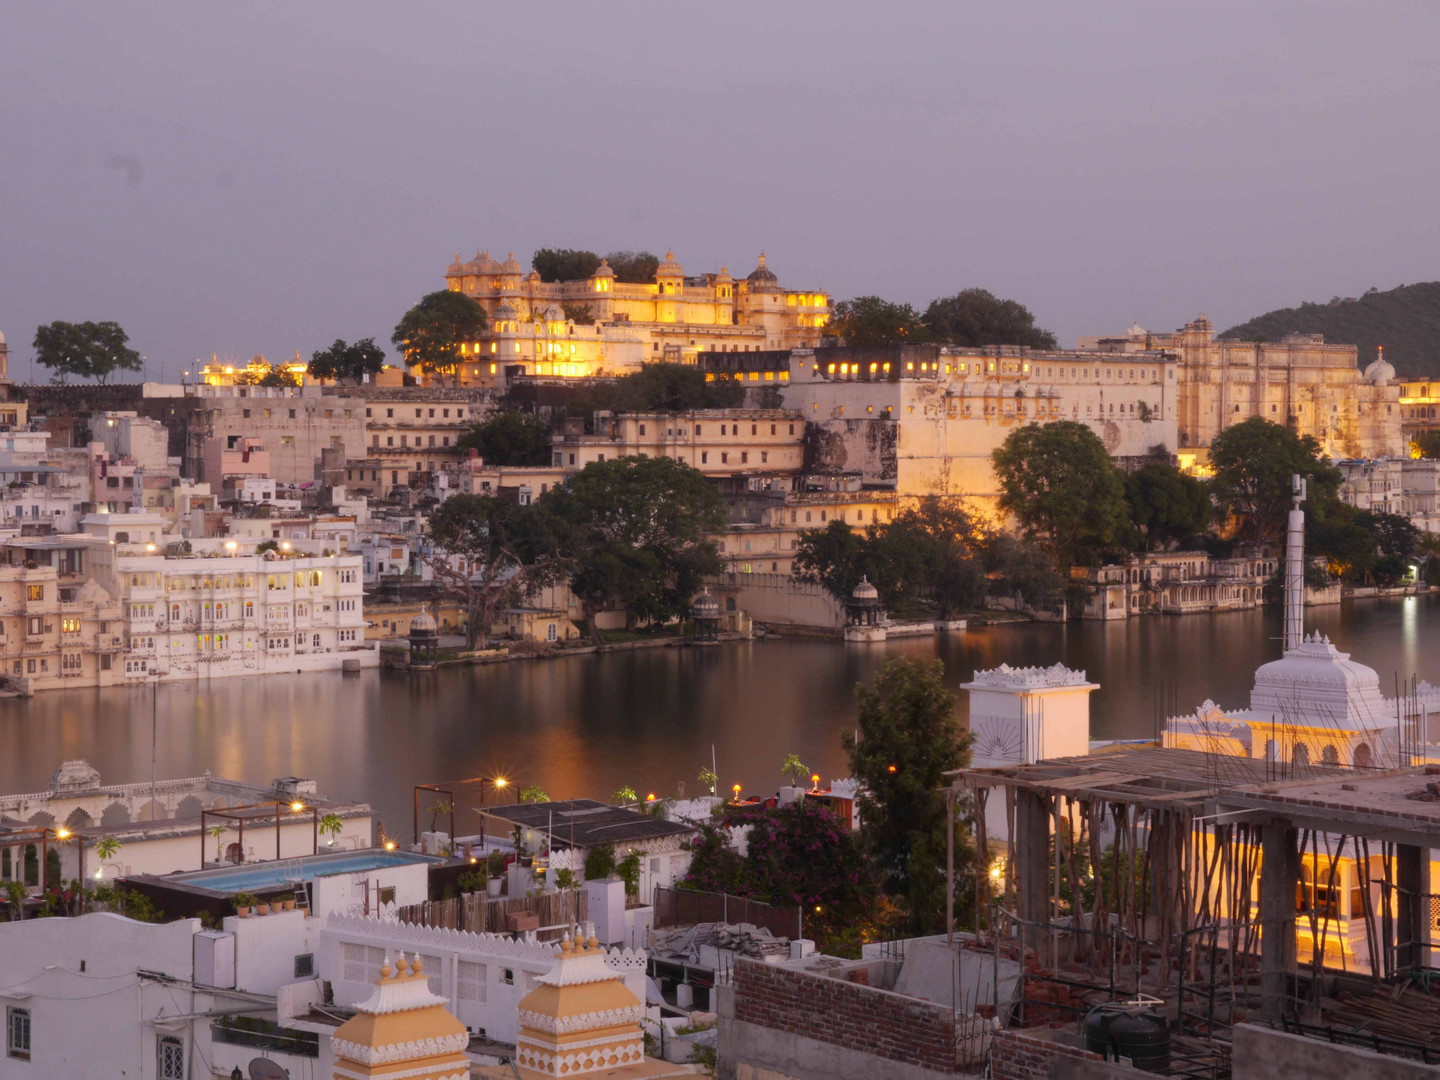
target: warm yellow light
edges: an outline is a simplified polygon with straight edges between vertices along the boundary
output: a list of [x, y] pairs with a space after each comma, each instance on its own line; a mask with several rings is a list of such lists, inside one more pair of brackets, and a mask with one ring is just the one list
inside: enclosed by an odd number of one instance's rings
[[892, 774], [896, 773], [897, 769], [895, 765], [888, 765], [888, 772]]
[[103, 880], [103, 868], [96, 870], [95, 877], [96, 880]]
[[146, 548], [147, 553], [153, 553], [156, 549], [156, 545], [153, 543], [147, 543]]
[[733, 789], [734, 793], [738, 796], [741, 790], [741, 784], [737, 783], [733, 785]]
[[1003, 876], [1003, 871], [1000, 865], [997, 863], [990, 868], [989, 875], [992, 880], [999, 881]]
[[503, 777], [497, 777], [494, 782], [495, 786], [498, 788], [505, 788], [508, 784], [508, 780]]
[[814, 786], [818, 787], [821, 778], [819, 774], [812, 774], [811, 779]]
[[652, 793], [646, 795], [646, 802], [652, 802], [656, 800], [656, 796]]
[[472, 864], [476, 864], [479, 860], [473, 856], [468, 860]]
[[232, 551], [236, 550], [238, 546], [237, 542], [233, 541], [227, 541], [224, 546], [225, 546], [226, 550]]
[[63, 840], [68, 838], [71, 834], [69, 830], [64, 827], [60, 827], [56, 832], [57, 838]]
[[386, 841], [384, 846], [386, 851], [393, 851], [395, 848], [395, 842], [391, 841]]
[[291, 810], [298, 813], [305, 808], [303, 802], [299, 801], [293, 801], [291, 804]]
[[287, 551], [291, 550], [291, 544], [287, 541], [283, 541], [280, 546], [282, 550]]

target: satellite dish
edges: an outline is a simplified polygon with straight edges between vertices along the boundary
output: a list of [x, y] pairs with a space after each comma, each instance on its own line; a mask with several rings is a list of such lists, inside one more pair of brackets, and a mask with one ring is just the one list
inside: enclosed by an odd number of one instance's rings
[[277, 1064], [269, 1059], [263, 1058], [255, 1058], [249, 1064], [249, 1074], [250, 1080], [289, 1080], [289, 1075], [287, 1071]]

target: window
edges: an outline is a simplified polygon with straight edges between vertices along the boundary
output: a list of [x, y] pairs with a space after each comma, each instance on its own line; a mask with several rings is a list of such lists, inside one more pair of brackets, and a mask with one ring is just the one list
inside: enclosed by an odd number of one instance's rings
[[514, 985], [514, 974], [512, 969], [503, 969], [502, 967], [500, 981], [506, 985]]
[[177, 1038], [167, 1036], [157, 1039], [157, 1080], [186, 1080], [186, 1076], [183, 1043]]
[[61, 619], [62, 633], [67, 634], [77, 634], [81, 632], [81, 619], [77, 617], [66, 617]]
[[288, 410], [288, 419], [296, 419], [296, 410], [292, 408]]
[[318, 650], [321, 646], [321, 636], [317, 633], [312, 635], [312, 647]]
[[243, 418], [248, 419], [251, 417], [251, 413], [250, 409], [243, 409], [242, 414]]
[[44, 585], [27, 585], [27, 601], [41, 601], [44, 597]]
[[486, 999], [486, 965], [461, 960], [458, 964], [456, 986], [456, 1000], [484, 1003]]
[[387, 418], [393, 418], [394, 412], [393, 408], [387, 408], [386, 413]]
[[294, 956], [294, 978], [308, 978], [314, 976], [314, 953], [305, 953]]
[[7, 1056], [21, 1060], [30, 1060], [31, 1040], [30, 1013], [28, 1009], [8, 1007], [6, 1011], [7, 1020], [6, 1027], [6, 1036]]
[[44, 625], [42, 617], [32, 616], [27, 619], [27, 634], [32, 635], [40, 635], [44, 633]]

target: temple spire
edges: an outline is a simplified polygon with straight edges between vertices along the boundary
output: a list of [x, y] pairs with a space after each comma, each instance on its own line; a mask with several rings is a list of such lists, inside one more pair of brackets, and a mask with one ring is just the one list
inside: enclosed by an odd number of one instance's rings
[[1284, 652], [1300, 647], [1303, 640], [1304, 581], [1304, 532], [1305, 516], [1301, 505], [1306, 497], [1306, 479], [1297, 474], [1292, 476], [1292, 507], [1288, 515], [1284, 592], [1285, 627], [1284, 636]]

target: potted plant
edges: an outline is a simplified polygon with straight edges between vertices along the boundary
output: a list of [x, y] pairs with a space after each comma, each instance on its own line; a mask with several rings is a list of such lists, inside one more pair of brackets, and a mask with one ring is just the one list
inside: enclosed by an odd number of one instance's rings
[[252, 894], [242, 892], [234, 894], [232, 901], [235, 906], [237, 916], [241, 918], [247, 918], [257, 903], [257, 898]]
[[269, 915], [272, 906], [267, 897], [265, 900], [257, 900], [253, 907], [254, 914], [261, 916]]
[[489, 872], [489, 878], [486, 883], [486, 893], [488, 898], [495, 898], [500, 896], [506, 865], [506, 857], [503, 851], [496, 849], [487, 856], [487, 868]]
[[291, 895], [282, 899], [282, 910], [287, 911], [293, 911], [296, 907], [296, 898], [294, 894]]
[[207, 828], [207, 832], [215, 841], [216, 847], [215, 862], [220, 862], [222, 858], [222, 837], [228, 830], [228, 826], [224, 824], [215, 824]]
[[326, 846], [334, 846], [336, 837], [340, 834], [344, 826], [343, 821], [339, 815], [332, 812], [322, 816], [318, 824], [318, 831], [328, 837]]
[[624, 883], [627, 897], [633, 897], [638, 895], [642, 864], [640, 852], [632, 850], [615, 864], [615, 873]]

